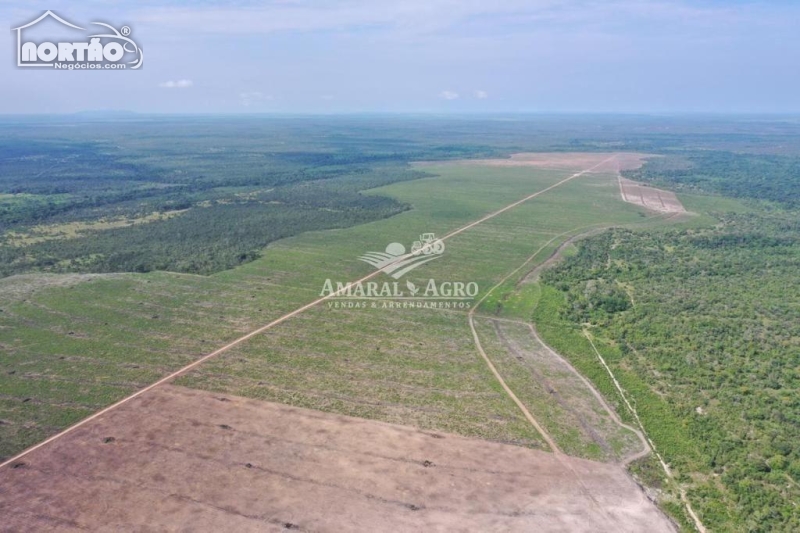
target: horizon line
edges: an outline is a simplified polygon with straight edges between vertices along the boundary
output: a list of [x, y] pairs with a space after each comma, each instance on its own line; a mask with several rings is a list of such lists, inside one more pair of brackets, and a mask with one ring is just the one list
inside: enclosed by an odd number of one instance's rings
[[72, 117], [84, 115], [93, 115], [97, 118], [126, 115], [144, 117], [154, 116], [173, 117], [203, 117], [224, 116], [235, 117], [292, 116], [367, 116], [485, 116], [624, 116], [634, 117], [719, 116], [755, 116], [800, 117], [800, 110], [774, 111], [727, 111], [717, 110], [637, 111], [605, 111], [599, 110], [577, 111], [532, 111], [528, 110], [520, 111], [349, 111], [265, 111], [255, 112], [225, 111], [191, 112], [178, 112], [86, 109], [66, 112], [28, 112], [24, 113], [4, 112], [0, 113], [0, 118], [49, 117]]

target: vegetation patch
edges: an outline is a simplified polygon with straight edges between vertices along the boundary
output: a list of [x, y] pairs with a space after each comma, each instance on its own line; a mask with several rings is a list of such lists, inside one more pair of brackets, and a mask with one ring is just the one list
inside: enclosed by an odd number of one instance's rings
[[[795, 279], [800, 258], [800, 227], [796, 213], [777, 212], [770, 214], [722, 215], [714, 228], [647, 232], [616, 230], [582, 241], [579, 253], [543, 275], [545, 290], [559, 291], [554, 312], [564, 322], [554, 331], [542, 331], [548, 339], [568, 328], [576, 329], [588, 324], [624, 387], [630, 392], [654, 442], [690, 488], [690, 496], [710, 528], [724, 530], [795, 531], [800, 525], [794, 503], [800, 498], [800, 430], [800, 406], [796, 392], [800, 386], [800, 317], [796, 303], [800, 297]], [[635, 306], [619, 287], [628, 286], [635, 300]]]
[[166, 220], [183, 213], [187, 210], [157, 212], [142, 216], [129, 218], [123, 217], [108, 219], [102, 218], [95, 221], [87, 221], [47, 225], [38, 225], [22, 231], [8, 231], [2, 238], [5, 244], [12, 246], [26, 246], [52, 240], [79, 238], [100, 231]]
[[655, 183], [680, 192], [713, 192], [732, 197], [747, 198], [772, 201], [790, 207], [800, 207], [800, 158], [766, 154], [733, 153], [721, 151], [706, 151], [700, 152], [686, 151], [676, 155], [650, 159], [644, 166], [638, 169], [624, 171], [624, 175], [633, 180]]

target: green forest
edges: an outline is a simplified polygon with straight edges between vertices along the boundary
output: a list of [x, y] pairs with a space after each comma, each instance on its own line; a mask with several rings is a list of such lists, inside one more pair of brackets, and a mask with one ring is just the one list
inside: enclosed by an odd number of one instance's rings
[[[410, 161], [496, 155], [492, 146], [406, 139], [376, 125], [376, 121], [261, 120], [200, 118], [177, 120], [144, 118], [127, 123], [80, 121], [65, 128], [58, 122], [44, 126], [26, 122], [0, 125], [5, 138], [0, 144], [0, 277], [27, 272], [142, 272], [164, 270], [208, 275], [256, 259], [269, 243], [307, 231], [340, 228], [388, 217], [410, 208], [391, 199], [361, 193], [371, 188], [428, 175], [409, 166]], [[411, 121], [406, 128], [421, 128]]]
[[162, 270], [202, 274], [208, 274], [227, 269], [259, 257], [262, 249], [271, 242], [306, 231], [345, 227], [390, 216], [408, 208], [391, 199], [383, 197], [362, 195], [359, 190], [403, 179], [411, 179], [422, 174], [409, 171], [339, 177], [324, 181], [310, 181], [263, 190], [244, 190], [223, 195], [218, 189], [211, 194], [161, 206], [159, 210], [169, 213], [177, 210], [177, 215], [152, 222], [102, 229], [86, 229], [74, 237], [50, 239], [23, 245], [0, 247], [0, 276], [34, 270], [57, 272], [143, 272]]
[[[35, 271], [60, 272], [140, 272], [160, 269], [207, 275], [255, 259], [270, 242], [306, 231], [338, 228], [390, 216], [410, 207], [387, 199], [361, 194], [361, 190], [427, 175], [409, 165], [417, 161], [507, 156], [518, 151], [587, 151], [636, 150], [668, 156], [653, 159], [645, 168], [629, 173], [633, 179], [657, 181], [682, 190], [699, 189], [737, 196], [754, 195], [792, 205], [800, 197], [797, 153], [767, 154], [775, 146], [794, 147], [797, 132], [793, 124], [659, 118], [657, 129], [649, 117], [604, 117], [597, 128], [598, 117], [521, 116], [428, 118], [422, 117], [159, 117], [134, 115], [111, 119], [66, 116], [44, 122], [34, 117], [0, 120], [0, 277]], [[759, 153], [721, 151], [731, 146]]]
[[[676, 468], [705, 524], [713, 531], [800, 531], [800, 306], [800, 213], [792, 209], [797, 180], [790, 165], [760, 167], [762, 159], [736, 155], [713, 154], [700, 157], [683, 157], [685, 169], [663, 171], [665, 159], [657, 159], [628, 176], [659, 183], [670, 183], [745, 198], [754, 208], [748, 213], [717, 213], [714, 226], [664, 230], [636, 231], [616, 229], [582, 240], [577, 253], [543, 275], [543, 284], [563, 294], [557, 314], [575, 329], [588, 328], [636, 400], [644, 422], [666, 460]], [[745, 168], [765, 168], [765, 180]], [[671, 415], [665, 418], [658, 414], [666, 405]], [[729, 179], [725, 172], [739, 168]]]
[[686, 152], [675, 155], [653, 158], [647, 164], [639, 169], [626, 172], [626, 176], [633, 180], [651, 182], [679, 192], [710, 192], [738, 198], [745, 198], [766, 200], [790, 207], [800, 207], [800, 158], [765, 154], [752, 154], [721, 151], [703, 151], [701, 152]]

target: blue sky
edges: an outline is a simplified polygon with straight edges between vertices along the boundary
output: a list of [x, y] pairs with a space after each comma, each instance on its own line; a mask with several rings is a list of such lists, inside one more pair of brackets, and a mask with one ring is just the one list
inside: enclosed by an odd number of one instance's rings
[[[291, 0], [216, 2], [94, 1], [0, 2], [0, 21], [10, 30], [0, 42], [0, 113], [48, 113], [103, 109], [184, 113], [491, 112], [800, 112], [800, 2], [585, 0], [397, 0]], [[33, 71], [15, 68], [15, 35], [10, 29], [32, 20], [48, 8], [80, 26], [99, 19], [118, 27], [127, 23], [146, 55], [142, 70], [125, 72]]]

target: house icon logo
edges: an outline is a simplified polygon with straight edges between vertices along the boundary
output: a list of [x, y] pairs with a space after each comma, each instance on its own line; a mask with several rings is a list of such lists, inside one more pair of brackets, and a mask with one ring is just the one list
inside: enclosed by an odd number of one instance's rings
[[[17, 57], [17, 68], [31, 67], [73, 70], [78, 69], [92, 69], [121, 70], [129, 68], [133, 70], [141, 68], [143, 61], [143, 51], [130, 36], [133, 30], [128, 26], [123, 26], [118, 29], [104, 22], [92, 22], [91, 24], [105, 28], [98, 33], [90, 33], [91, 31], [66, 20], [49, 9], [33, 21], [11, 29], [16, 33]], [[61, 30], [75, 36], [69, 40], [46, 39], [39, 41], [28, 38], [29, 33], [36, 26], [46, 21], [54, 21], [60, 25]]]

